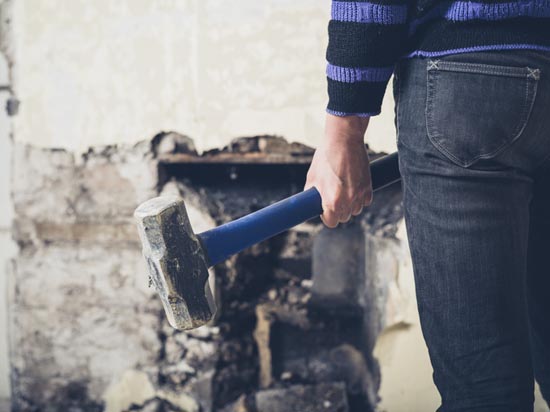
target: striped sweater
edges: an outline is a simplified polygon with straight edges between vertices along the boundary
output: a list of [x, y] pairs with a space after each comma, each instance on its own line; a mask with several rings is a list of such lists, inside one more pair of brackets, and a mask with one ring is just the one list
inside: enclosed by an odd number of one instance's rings
[[433, 57], [472, 51], [518, 49], [550, 50], [550, 0], [478, 0], [474, 1], [460, 0], [443, 1], [439, 0], [391, 0], [345, 1], [333, 0], [331, 19], [329, 23], [329, 42], [327, 50], [327, 74], [329, 101], [326, 112], [340, 116], [352, 115], [373, 116], [380, 113], [382, 98], [396, 62], [402, 58], [415, 57]]

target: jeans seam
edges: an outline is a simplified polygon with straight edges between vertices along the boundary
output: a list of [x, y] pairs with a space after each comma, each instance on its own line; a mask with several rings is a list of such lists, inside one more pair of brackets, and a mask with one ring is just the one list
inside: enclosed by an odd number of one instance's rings
[[397, 84], [395, 100], [395, 117], [396, 139], [396, 146], [400, 145], [399, 144], [399, 115], [400, 107], [399, 103], [401, 99], [401, 72], [402, 74], [401, 66], [397, 66], [395, 72], [395, 80]]

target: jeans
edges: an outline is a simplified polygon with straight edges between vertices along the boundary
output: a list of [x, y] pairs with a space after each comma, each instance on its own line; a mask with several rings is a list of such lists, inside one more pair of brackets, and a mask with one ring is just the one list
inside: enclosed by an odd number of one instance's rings
[[466, 53], [430, 59], [411, 59], [400, 62], [396, 69], [394, 88], [396, 111], [397, 141], [404, 196], [405, 219], [413, 265], [420, 321], [434, 371], [433, 378], [443, 401], [438, 411], [528, 412], [533, 410], [534, 377], [538, 381], [545, 399], [550, 399], [550, 52], [516, 51]]

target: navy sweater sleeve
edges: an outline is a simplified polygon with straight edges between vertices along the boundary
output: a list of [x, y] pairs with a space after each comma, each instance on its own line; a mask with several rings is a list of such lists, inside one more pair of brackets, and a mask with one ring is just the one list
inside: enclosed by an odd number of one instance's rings
[[339, 116], [354, 115], [365, 116], [373, 116], [380, 113], [382, 101], [387, 84], [393, 72], [395, 63], [403, 52], [407, 38], [408, 1], [396, 0], [348, 1], [332, 0], [331, 19], [328, 26], [329, 42], [327, 50], [327, 76], [329, 100], [327, 112]]

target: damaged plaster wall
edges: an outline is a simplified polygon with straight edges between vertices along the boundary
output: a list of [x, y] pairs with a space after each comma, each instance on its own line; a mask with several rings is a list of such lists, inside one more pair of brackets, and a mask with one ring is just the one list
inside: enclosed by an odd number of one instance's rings
[[[168, 326], [158, 298], [149, 285], [132, 214], [136, 204], [158, 194], [160, 180], [156, 151], [168, 146], [156, 139], [133, 146], [96, 148], [78, 156], [64, 150], [35, 148], [23, 145], [15, 146], [14, 195], [16, 215], [14, 236], [21, 248], [10, 274], [10, 338], [14, 411], [33, 411], [56, 412], [60, 410], [120, 412], [130, 410], [188, 412], [209, 412], [211, 373], [219, 353], [229, 357], [232, 351], [215, 346], [219, 328], [204, 328], [184, 334], [178, 333]], [[186, 196], [196, 229], [212, 225], [198, 204], [194, 210], [191, 196]]]
[[79, 407], [87, 411], [102, 411], [101, 400], [112, 376], [120, 376], [137, 365], [153, 365], [160, 345], [156, 332], [158, 321], [157, 304], [147, 286], [146, 270], [140, 263], [140, 253], [131, 216], [136, 203], [155, 194], [156, 175], [148, 155], [148, 147], [130, 152], [111, 153], [107, 148], [77, 158], [63, 150], [41, 150], [17, 144], [14, 149], [13, 196], [16, 213], [14, 237], [21, 249], [11, 271], [9, 296], [10, 320], [11, 376], [14, 389], [12, 399], [15, 410], [28, 411], [35, 410], [45, 404]]
[[[265, 243], [231, 260], [226, 268], [218, 267], [216, 273], [225, 295], [220, 325], [190, 333], [177, 333], [168, 327], [155, 291], [147, 288], [147, 278], [131, 214], [136, 204], [159, 193], [161, 179], [157, 151], [179, 147], [168, 135], [136, 146], [98, 147], [78, 156], [61, 149], [41, 149], [16, 143], [14, 154], [13, 196], [16, 212], [14, 236], [21, 248], [10, 273], [10, 323], [11, 371], [14, 411], [60, 410], [121, 412], [132, 410], [209, 412], [215, 401], [224, 406], [245, 387], [254, 388], [256, 349], [260, 355], [260, 390], [253, 399], [259, 411], [281, 411], [287, 396], [305, 391], [312, 401], [324, 386], [308, 385], [318, 381], [326, 383], [334, 395], [317, 405], [322, 410], [348, 412], [348, 408], [344, 388], [337, 380], [342, 379], [353, 396], [368, 398], [371, 405], [377, 403], [378, 369], [370, 354], [379, 333], [388, 328], [410, 324], [410, 297], [406, 251], [396, 238], [383, 238], [388, 230], [392, 233], [400, 212], [395, 200], [378, 202], [385, 208], [364, 214], [364, 222], [392, 221], [385, 226], [371, 227], [373, 234], [367, 236], [357, 226], [340, 239], [357, 246], [348, 250], [348, 258], [341, 261], [335, 251], [332, 272], [315, 272], [309, 281], [309, 269], [296, 270], [302, 254], [323, 254], [324, 248], [337, 242], [338, 232], [325, 229], [313, 241], [315, 246], [298, 240], [311, 237], [313, 230], [298, 229], [285, 237]], [[184, 194], [197, 230], [214, 225], [206, 210], [221, 210], [224, 220], [235, 218], [253, 206], [241, 199], [255, 193], [256, 208], [288, 194], [291, 188], [271, 187], [262, 194], [234, 184], [235, 193], [214, 192], [207, 197], [199, 184], [192, 184]], [[364, 340], [349, 331], [358, 329], [356, 321], [339, 323], [334, 314], [328, 331], [317, 322], [301, 316], [310, 298], [324, 308], [338, 308], [342, 296], [357, 309], [368, 311]], [[333, 342], [304, 364], [302, 354], [294, 352], [287, 339], [308, 339], [308, 335]], [[271, 325], [273, 342], [261, 345], [261, 325], [256, 326], [255, 343], [252, 337], [255, 299], [260, 299], [256, 309], [279, 319]], [[272, 249], [284, 251], [280, 258], [287, 266], [273, 265]], [[357, 271], [341, 270], [348, 260], [356, 262]], [[272, 386], [273, 381], [296, 383], [290, 387]], [[304, 322], [306, 332], [291, 325], [286, 322]], [[162, 192], [179, 188], [170, 181]], [[342, 273], [329, 283], [330, 273]], [[348, 287], [354, 278], [359, 288]], [[334, 408], [323, 409], [326, 401]], [[204, 200], [215, 204], [205, 208]], [[228, 411], [246, 410], [236, 406]], [[268, 363], [273, 349], [272, 367]], [[291, 247], [283, 249], [282, 240]]]

